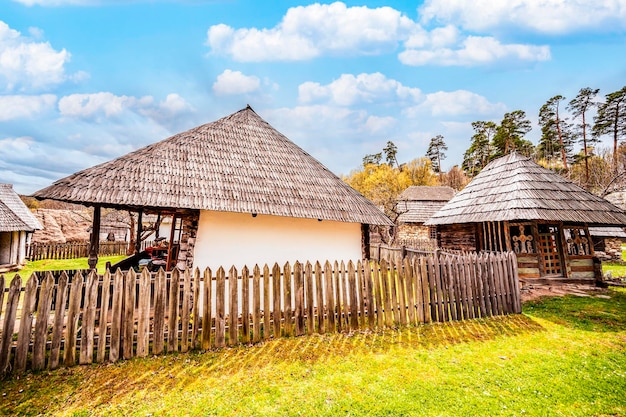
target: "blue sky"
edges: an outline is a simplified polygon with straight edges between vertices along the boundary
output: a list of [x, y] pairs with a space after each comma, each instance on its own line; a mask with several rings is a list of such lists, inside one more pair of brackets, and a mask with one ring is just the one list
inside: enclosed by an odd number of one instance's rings
[[340, 176], [360, 167], [364, 155], [381, 151], [389, 139], [397, 145], [400, 163], [425, 155], [430, 139], [440, 133], [449, 147], [443, 169], [459, 164], [472, 136], [471, 121], [500, 120], [506, 111], [524, 110], [534, 126], [527, 138], [536, 144], [540, 134], [536, 121], [540, 106], [557, 93], [571, 100], [582, 87], [600, 88], [600, 97], [626, 86], [626, 0], [475, 0], [375, 1], [320, 3], [287, 1], [191, 0], [0, 0], [0, 182], [13, 183], [17, 192], [28, 194], [78, 170], [103, 162], [190, 128], [219, 119], [250, 104], [259, 115]]

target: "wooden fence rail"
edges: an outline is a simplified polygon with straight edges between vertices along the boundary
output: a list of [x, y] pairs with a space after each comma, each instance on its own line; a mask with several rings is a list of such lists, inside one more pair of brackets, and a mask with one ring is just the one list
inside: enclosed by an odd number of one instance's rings
[[[27, 258], [32, 261], [47, 259], [72, 259], [85, 257], [89, 256], [90, 245], [89, 242], [69, 242], [67, 243], [33, 243], [27, 246]], [[130, 242], [119, 242], [101, 241], [99, 244], [99, 256], [126, 255], [128, 251]], [[142, 242], [142, 251], [146, 246], [150, 246], [152, 242]]]
[[516, 259], [514, 253], [456, 256], [419, 256], [411, 259], [331, 263], [300, 263], [238, 269], [180, 271], [151, 273], [146, 269], [139, 275], [134, 271], [97, 274], [93, 271], [85, 276], [78, 270], [72, 277], [64, 273], [55, 278], [50, 272], [42, 280], [32, 275], [23, 289], [19, 274], [8, 284], [0, 275], [0, 375], [83, 364], [118, 360], [172, 352], [214, 348], [275, 338], [366, 329], [374, 330], [439, 321], [459, 320], [521, 312]]

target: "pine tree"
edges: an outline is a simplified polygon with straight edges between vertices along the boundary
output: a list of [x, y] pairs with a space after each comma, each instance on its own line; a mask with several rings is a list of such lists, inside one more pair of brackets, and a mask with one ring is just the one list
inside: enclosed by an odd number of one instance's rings
[[589, 155], [589, 146], [593, 143], [597, 141], [597, 139], [587, 135], [587, 130], [589, 126], [586, 120], [586, 115], [588, 111], [597, 105], [597, 104], [594, 100], [600, 89], [593, 89], [586, 87], [581, 89], [576, 97], [569, 102], [567, 109], [572, 112], [572, 116], [575, 118], [580, 118], [579, 123], [575, 125], [577, 128], [577, 132], [575, 134], [579, 141], [583, 146], [583, 156], [585, 160], [585, 182], [589, 181], [589, 165], [588, 161]]
[[571, 126], [565, 118], [561, 117], [559, 105], [565, 98], [560, 95], [556, 95], [548, 100], [541, 108], [539, 112], [539, 123], [542, 134], [539, 145], [537, 147], [538, 157], [546, 159], [548, 163], [560, 156], [564, 171], [568, 171], [568, 162], [571, 158], [573, 142], [571, 131]]
[[444, 151], [448, 149], [448, 148], [444, 141], [444, 137], [441, 135], [437, 135], [431, 139], [426, 155], [431, 161], [433, 170], [438, 173], [441, 173], [441, 161], [446, 158]]
[[594, 119], [593, 134], [596, 138], [602, 135], [611, 135], [613, 139], [613, 170], [617, 169], [618, 148], [620, 140], [626, 140], [626, 86], [620, 90], [607, 94], [605, 103], [599, 105], [597, 114]]

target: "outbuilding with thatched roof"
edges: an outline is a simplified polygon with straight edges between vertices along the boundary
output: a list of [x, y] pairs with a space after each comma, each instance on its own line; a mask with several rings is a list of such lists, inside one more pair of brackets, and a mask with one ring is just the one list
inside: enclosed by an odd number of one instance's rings
[[99, 209], [104, 207], [173, 216], [167, 266], [227, 267], [302, 260], [360, 259], [367, 250], [368, 225], [392, 225], [391, 221], [379, 209], [260, 117], [249, 107], [213, 122], [199, 126], [110, 161], [73, 174], [33, 194], [40, 199], [52, 199], [94, 206], [94, 231], [99, 220]]
[[604, 199], [588, 192], [552, 171], [538, 165], [528, 158], [513, 152], [490, 163], [460, 192], [425, 223], [438, 226], [438, 241], [442, 248], [466, 250], [503, 251], [515, 251], [518, 258], [519, 274], [521, 279], [554, 278], [572, 280], [592, 280], [598, 275], [594, 265], [594, 251], [588, 226], [622, 226], [626, 224], [626, 213]]
[[26, 246], [33, 232], [42, 228], [39, 222], [13, 189], [13, 185], [0, 183], [0, 272], [18, 269], [26, 262]]

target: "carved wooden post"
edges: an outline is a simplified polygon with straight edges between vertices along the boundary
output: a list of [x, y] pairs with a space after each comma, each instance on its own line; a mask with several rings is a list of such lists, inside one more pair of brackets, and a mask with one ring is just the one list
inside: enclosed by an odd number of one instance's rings
[[101, 206], [97, 205], [94, 208], [93, 218], [92, 231], [90, 238], [90, 250], [88, 260], [88, 264], [90, 269], [95, 269], [98, 261], [99, 243], [100, 228], [101, 218]]
[[141, 248], [142, 240], [141, 242], [142, 225], [142, 221], [143, 211], [141, 208], [138, 213], [137, 231], [136, 236], [135, 249], [135, 253], [136, 255], [140, 253], [141, 252]]

